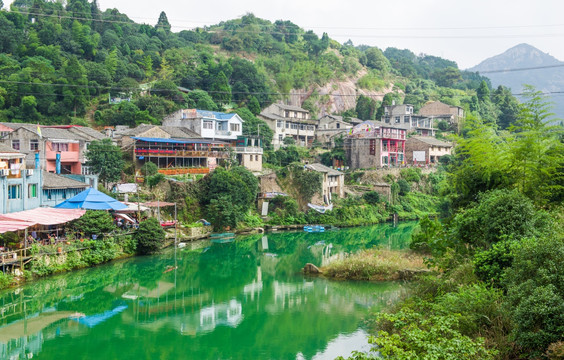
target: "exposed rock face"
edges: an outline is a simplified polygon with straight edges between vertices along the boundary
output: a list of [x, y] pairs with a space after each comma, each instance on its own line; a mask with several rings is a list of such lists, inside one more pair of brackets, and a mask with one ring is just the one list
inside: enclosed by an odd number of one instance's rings
[[303, 271], [306, 274], [320, 274], [321, 272], [321, 271], [318, 267], [313, 264], [309, 263], [308, 263], [304, 266]]
[[291, 89], [291, 94], [287, 100], [288, 105], [298, 106], [302, 106], [303, 102], [309, 98], [316, 91], [319, 98], [315, 103], [319, 111], [317, 115], [318, 118], [328, 114], [340, 113], [346, 110], [356, 108], [357, 95], [364, 95], [369, 96], [375, 100], [382, 101], [385, 94], [392, 92], [393, 84], [389, 84], [388, 88], [383, 89], [380, 91], [373, 91], [357, 88], [357, 81], [363, 76], [367, 74], [366, 70], [362, 70], [358, 72], [356, 77], [348, 78], [341, 80], [333, 80], [322, 86], [317, 86], [310, 89]]

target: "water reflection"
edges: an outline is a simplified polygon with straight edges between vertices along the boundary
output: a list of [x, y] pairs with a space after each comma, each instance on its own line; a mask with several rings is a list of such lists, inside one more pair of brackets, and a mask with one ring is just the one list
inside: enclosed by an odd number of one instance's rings
[[0, 294], [0, 358], [19, 359], [34, 357], [47, 359], [72, 358], [79, 354], [85, 359], [160, 358], [236, 359], [259, 358], [322, 358], [349, 354], [341, 352], [345, 343], [359, 340], [359, 325], [370, 307], [383, 307], [396, 300], [402, 290], [398, 283], [381, 283], [377, 284], [329, 281], [325, 279], [303, 277], [299, 271], [307, 262], [323, 265], [352, 251], [376, 245], [399, 248], [404, 247], [413, 224], [394, 229], [386, 226], [321, 233], [282, 233], [243, 238], [231, 243], [221, 244], [206, 242], [190, 244], [174, 258], [172, 252], [157, 256], [131, 259], [38, 281], [24, 288]]

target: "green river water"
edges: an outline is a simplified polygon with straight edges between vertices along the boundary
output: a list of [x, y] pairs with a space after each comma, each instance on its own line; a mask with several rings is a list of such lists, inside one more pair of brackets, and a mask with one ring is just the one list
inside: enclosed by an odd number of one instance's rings
[[333, 359], [338, 355], [349, 356], [352, 350], [368, 350], [363, 320], [371, 309], [378, 309], [396, 300], [402, 291], [400, 283], [368, 283], [335, 281], [301, 275], [300, 270], [307, 262], [323, 265], [348, 253], [375, 246], [396, 249], [405, 248], [416, 223], [402, 223], [396, 227], [386, 224], [318, 233], [289, 232], [241, 237], [230, 243], [194, 242], [175, 252], [172, 248], [157, 256], [131, 258], [97, 267], [51, 277], [0, 294], [0, 359], [317, 359]]

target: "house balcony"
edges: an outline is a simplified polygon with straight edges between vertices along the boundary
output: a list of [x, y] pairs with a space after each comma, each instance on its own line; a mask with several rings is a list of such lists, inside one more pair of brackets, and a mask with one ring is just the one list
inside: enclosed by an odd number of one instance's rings
[[232, 134], [232, 132], [227, 130], [216, 130], [215, 133], [216, 136], [231, 136]]
[[209, 168], [169, 168], [165, 169], [159, 169], [158, 172], [165, 175], [175, 175], [194, 174], [207, 174], [211, 171], [210, 170]]
[[[63, 152], [59, 152], [60, 153], [61, 157], [60, 161], [66, 163], [79, 162], [79, 154], [81, 154], [77, 151], [61, 151]], [[46, 151], [46, 160], [51, 161], [56, 161], [56, 157], [58, 152], [55, 151], [48, 151], [50, 150]]]
[[230, 154], [226, 151], [203, 151], [181, 150], [155, 149], [135, 149], [135, 154], [140, 155], [152, 157], [174, 157], [197, 158], [211, 158], [228, 159]]
[[259, 147], [235, 147], [235, 153], [240, 154], [263, 154], [263, 148]]

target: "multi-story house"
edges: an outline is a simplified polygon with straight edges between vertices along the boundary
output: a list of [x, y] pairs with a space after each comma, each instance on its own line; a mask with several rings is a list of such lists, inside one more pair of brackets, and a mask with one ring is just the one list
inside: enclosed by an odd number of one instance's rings
[[310, 146], [314, 139], [318, 121], [311, 119], [308, 111], [299, 107], [281, 104], [272, 104], [266, 108], [259, 114], [259, 118], [265, 121], [274, 132], [272, 143], [275, 148], [278, 148], [284, 144], [284, 138], [289, 137], [294, 138], [296, 144], [300, 146]]
[[420, 165], [433, 165], [438, 163], [440, 157], [446, 155], [451, 155], [453, 146], [452, 143], [442, 141], [432, 137], [413, 136], [407, 139], [405, 148], [406, 154], [406, 160], [407, 164]]
[[407, 104], [398, 105], [392, 104], [394, 105], [385, 106], [384, 111], [381, 121], [392, 126], [404, 128], [410, 133], [415, 133], [424, 136], [435, 136], [435, 131], [433, 125], [433, 119], [425, 116], [414, 114], [414, 110], [413, 105]]
[[0, 144], [0, 213], [4, 214], [14, 212], [32, 209], [40, 206], [40, 177], [39, 172], [34, 169], [27, 169], [25, 162], [25, 155], [3, 144]]
[[332, 200], [332, 196], [335, 195], [340, 198], [344, 198], [344, 173], [333, 169], [318, 163], [311, 164], [305, 165], [305, 170], [313, 171], [321, 173], [323, 177], [322, 180], [322, 193], [323, 199], [326, 204], [330, 204]]
[[225, 113], [194, 109], [181, 109], [169, 115], [163, 119], [162, 125], [165, 127], [175, 127], [186, 128], [196, 133], [201, 137], [205, 139], [220, 140], [236, 140], [238, 136], [242, 135], [243, 120], [237, 113]]
[[316, 131], [316, 139], [323, 144], [333, 148], [335, 138], [341, 136], [346, 136], [351, 128], [353, 127], [353, 124], [344, 120], [342, 116], [332, 115], [325, 115], [319, 119], [318, 125]]
[[461, 107], [455, 106], [451, 106], [438, 101], [426, 103], [419, 111], [420, 115], [438, 120], [444, 120], [450, 124], [458, 124], [460, 120], [464, 118], [464, 111]]
[[86, 163], [85, 153], [90, 142], [104, 138], [104, 135], [90, 128], [75, 126], [40, 126], [29, 124], [18, 124], [19, 126], [0, 139], [1, 143], [25, 154], [25, 161], [29, 169], [35, 166], [36, 158], [36, 154], [39, 154], [40, 164], [41, 168], [49, 172], [55, 172], [65, 174], [70, 174], [85, 175], [89, 174], [89, 169], [83, 165]]
[[366, 121], [352, 128], [344, 143], [346, 153], [346, 164], [352, 169], [372, 168], [393, 167], [405, 165], [405, 159], [404, 159], [407, 130], [402, 128], [394, 127], [389, 124], [375, 121]]

